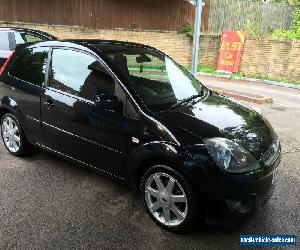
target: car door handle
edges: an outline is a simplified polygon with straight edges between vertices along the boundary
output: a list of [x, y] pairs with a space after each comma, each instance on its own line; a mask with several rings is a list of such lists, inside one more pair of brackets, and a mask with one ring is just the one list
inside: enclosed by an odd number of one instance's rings
[[53, 100], [49, 99], [42, 101], [42, 104], [48, 108], [49, 109], [51, 109], [55, 106]]

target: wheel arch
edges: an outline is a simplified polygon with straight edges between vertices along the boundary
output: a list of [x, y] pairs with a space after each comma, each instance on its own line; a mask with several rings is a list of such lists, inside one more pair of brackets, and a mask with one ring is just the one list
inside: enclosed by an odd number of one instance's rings
[[142, 162], [139, 165], [135, 174], [134, 181], [134, 186], [132, 186], [136, 189], [139, 188], [140, 184], [140, 181], [145, 172], [150, 168], [155, 165], [164, 165], [170, 167], [175, 163], [171, 161], [171, 160], [159, 157], [155, 157], [147, 159], [146, 159]]
[[[17, 151], [11, 151], [13, 150], [7, 146], [9, 145], [5, 145], [8, 151], [13, 155], [18, 157], [25, 156], [29, 155], [30, 153], [34, 152], [30, 146], [31, 146], [28, 142], [26, 135], [22, 127], [17, 111], [8, 107], [6, 107], [0, 106], [0, 115], [1, 125], [0, 123], [2, 138], [3, 136], [3, 142], [6, 144], [4, 140], [2, 128], [2, 119], [5, 117], [9, 117], [13, 119], [16, 124], [15, 126], [19, 128], [15, 131], [19, 132], [19, 144], [17, 149], [13, 148]], [[15, 136], [15, 134], [12, 135]]]
[[173, 168], [182, 173], [182, 162], [180, 159], [181, 154], [179, 148], [175, 148], [176, 146], [163, 142], [153, 142], [141, 146], [136, 150], [128, 157], [127, 170], [128, 185], [135, 189], [139, 188], [139, 183], [142, 176], [151, 166], [156, 165], [165, 165], [169, 167]]
[[0, 121], [4, 115], [4, 114], [9, 113], [15, 114], [17, 112], [12, 111], [14, 110], [12, 109], [1, 105], [0, 108]]
[[9, 98], [5, 98], [9, 100], [8, 101], [8, 103], [3, 97], [0, 103], [0, 122], [4, 114], [9, 113], [10, 113], [16, 117], [24, 133], [24, 135], [27, 139], [27, 132], [25, 124], [25, 119], [17, 108], [17, 103], [13, 100]]
[[20, 124], [23, 128], [24, 130], [24, 124], [25, 120], [23, 115], [18, 107], [18, 103], [13, 99], [7, 96], [5, 96], [1, 98], [0, 103], [0, 114], [1, 118], [6, 113], [10, 113], [14, 115], [18, 120]]

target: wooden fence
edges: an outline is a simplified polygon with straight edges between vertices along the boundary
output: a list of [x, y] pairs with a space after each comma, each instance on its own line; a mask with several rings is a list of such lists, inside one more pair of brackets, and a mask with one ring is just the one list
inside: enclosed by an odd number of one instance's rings
[[281, 4], [258, 2], [250, 2], [246, 0], [211, 0], [210, 7], [208, 31], [211, 33], [219, 33], [225, 30], [241, 30], [247, 27], [258, 33], [267, 33], [275, 29], [281, 28], [284, 29], [288, 29], [291, 25], [295, 8], [285, 4]]
[[49, 24], [57, 24], [77, 26], [99, 29], [126, 28], [133, 28], [153, 30], [177, 30], [179, 26], [186, 22], [193, 22], [194, 16], [194, 7], [187, 2], [182, 0], [0, 0], [0, 21], [15, 22], [23, 22]]
[[[104, 29], [127, 28], [147, 30], [163, 30], [176, 31], [183, 23], [190, 22], [193, 24], [194, 18], [194, 7], [186, 1], [182, 0], [0, 0], [0, 21], [66, 25], [86, 27], [96, 29]], [[264, 33], [276, 28], [288, 28], [291, 24], [294, 8], [284, 4], [272, 4], [257, 2], [250, 2], [247, 0], [203, 0], [205, 4], [202, 15], [202, 32], [219, 33], [225, 30], [239, 30], [245, 28], [248, 22], [255, 30], [260, 30]]]

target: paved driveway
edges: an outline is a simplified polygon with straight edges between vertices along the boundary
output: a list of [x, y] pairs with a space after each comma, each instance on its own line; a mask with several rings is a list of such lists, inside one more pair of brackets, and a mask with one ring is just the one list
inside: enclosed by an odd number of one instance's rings
[[[0, 249], [14, 248], [23, 249], [43, 249], [47, 248], [64, 249], [70, 248], [87, 249], [109, 249], [113, 248], [130, 249], [235, 249], [239, 246], [239, 234], [269, 234], [282, 233], [299, 235], [300, 216], [299, 195], [300, 179], [299, 175], [300, 163], [300, 102], [293, 102], [286, 93], [284, 88], [278, 92], [278, 102], [270, 105], [258, 106], [275, 127], [279, 134], [283, 144], [283, 159], [277, 184], [274, 194], [262, 211], [257, 214], [246, 224], [231, 230], [213, 227], [203, 227], [190, 235], [175, 235], [159, 229], [147, 216], [143, 209], [137, 193], [113, 181], [47, 153], [40, 153], [25, 159], [15, 158], [8, 154], [0, 143]], [[287, 103], [283, 103], [285, 98]]]

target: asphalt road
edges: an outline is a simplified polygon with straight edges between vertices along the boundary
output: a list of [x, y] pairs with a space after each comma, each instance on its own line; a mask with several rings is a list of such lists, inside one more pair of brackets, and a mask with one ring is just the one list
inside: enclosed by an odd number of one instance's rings
[[[283, 158], [274, 194], [262, 210], [246, 223], [233, 229], [205, 226], [188, 235], [176, 235], [162, 230], [155, 225], [143, 210], [139, 197], [137, 193], [113, 181], [47, 153], [40, 153], [27, 158], [15, 158], [7, 153], [1, 143], [0, 145], [0, 249], [105, 249], [117, 248], [122, 249], [237, 249], [239, 245], [239, 234], [299, 234], [300, 197], [299, 193], [300, 181], [299, 173], [300, 157], [300, 98], [300, 91], [293, 91], [293, 98], [289, 94], [291, 90], [280, 88], [273, 96], [275, 103], [266, 105], [256, 105], [271, 122], [280, 136], [283, 146]], [[265, 93], [270, 91], [267, 86], [258, 86], [265, 89]]]

